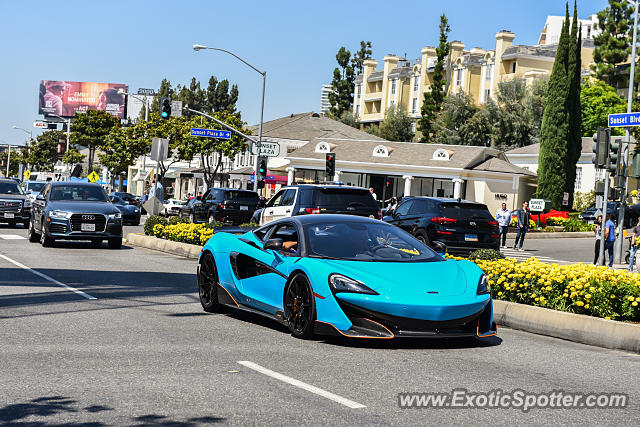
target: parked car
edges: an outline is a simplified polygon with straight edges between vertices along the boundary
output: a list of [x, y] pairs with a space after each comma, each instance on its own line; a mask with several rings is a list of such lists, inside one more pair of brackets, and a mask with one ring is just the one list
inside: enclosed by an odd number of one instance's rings
[[249, 222], [259, 202], [259, 196], [254, 191], [225, 188], [211, 188], [204, 193], [204, 195], [196, 197], [181, 207], [179, 216], [189, 218], [191, 222], [197, 223], [218, 221], [223, 222], [230, 222], [236, 225]]
[[120, 210], [110, 202], [105, 192], [100, 185], [80, 182], [68, 182], [49, 182], [37, 196], [32, 206], [29, 224], [28, 238], [30, 242], [40, 242], [44, 247], [52, 246], [57, 239], [76, 240], [90, 240], [95, 247], [99, 247], [103, 240], [107, 240], [110, 249], [119, 249], [122, 244], [122, 223]]
[[27, 229], [29, 222], [31, 200], [25, 195], [23, 190], [15, 180], [11, 179], [0, 179], [0, 223], [7, 223], [13, 226], [21, 222]]
[[137, 206], [129, 204], [126, 201], [119, 197], [114, 195], [110, 195], [109, 200], [120, 210], [123, 224], [133, 225], [136, 226], [140, 224], [141, 215], [141, 211]]
[[428, 245], [433, 245], [435, 241], [440, 241], [446, 245], [450, 253], [467, 254], [477, 249], [499, 249], [499, 231], [498, 224], [484, 204], [457, 199], [426, 197], [409, 197], [404, 199], [390, 215], [382, 219], [401, 228], [415, 236], [420, 241]]
[[114, 191], [109, 194], [109, 196], [116, 196], [122, 199], [126, 203], [132, 205], [137, 206], [140, 204], [139, 203], [135, 196], [130, 193]]
[[269, 222], [286, 217], [311, 214], [344, 214], [362, 216], [379, 219], [380, 213], [378, 205], [368, 189], [348, 186], [302, 184], [284, 187], [269, 200], [260, 214], [259, 224], [263, 225]]
[[168, 199], [164, 205], [164, 209], [162, 213], [166, 217], [174, 215], [176, 216], [179, 215], [181, 209], [187, 202], [183, 200], [173, 199]]

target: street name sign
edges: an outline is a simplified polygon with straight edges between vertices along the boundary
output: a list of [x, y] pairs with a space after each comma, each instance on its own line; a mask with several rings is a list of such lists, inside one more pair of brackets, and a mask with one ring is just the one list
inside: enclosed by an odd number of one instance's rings
[[608, 114], [608, 127], [619, 127], [640, 126], [640, 112], [634, 112], [630, 113]]
[[139, 88], [137, 94], [140, 95], [152, 96], [155, 95], [155, 90], [153, 89], [143, 88]]
[[529, 208], [531, 211], [538, 212], [543, 212], [545, 207], [545, 200], [543, 199], [531, 199], [529, 202]]
[[98, 174], [94, 171], [92, 171], [87, 177], [89, 182], [93, 183], [97, 182], [100, 178]]
[[195, 136], [215, 138], [226, 139], [231, 139], [231, 131], [226, 131], [211, 129], [191, 128], [191, 136]]
[[45, 129], [48, 127], [48, 123], [44, 121], [34, 121], [33, 123], [33, 127], [36, 128]]
[[161, 138], [152, 138], [152, 146], [150, 156], [152, 160], [157, 161], [163, 161], [167, 159], [168, 155], [168, 151], [169, 139]]
[[[280, 152], [280, 147], [279, 143], [271, 142], [266, 142], [264, 141], [261, 143], [259, 156], [273, 157], [277, 157]], [[253, 143], [251, 145], [251, 153], [256, 156], [257, 153], [257, 144]]]

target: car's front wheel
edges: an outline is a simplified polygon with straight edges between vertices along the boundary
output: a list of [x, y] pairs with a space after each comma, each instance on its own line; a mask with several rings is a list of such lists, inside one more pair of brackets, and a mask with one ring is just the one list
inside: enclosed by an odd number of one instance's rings
[[284, 312], [286, 320], [292, 335], [297, 338], [306, 339], [313, 337], [314, 324], [315, 320], [315, 303], [311, 286], [306, 276], [302, 273], [297, 273], [291, 280], [285, 291], [284, 302]]
[[120, 249], [122, 246], [122, 238], [120, 237], [116, 238], [112, 238], [108, 239], [108, 248], [111, 249]]
[[36, 232], [34, 227], [33, 220], [32, 219], [29, 223], [28, 234], [28, 240], [33, 243], [37, 243], [40, 239], [40, 235]]
[[53, 246], [54, 240], [51, 236], [49, 236], [46, 230], [45, 221], [44, 217], [42, 220], [42, 227], [40, 235], [40, 243], [42, 247], [49, 247]]
[[221, 306], [218, 301], [217, 292], [217, 286], [219, 279], [216, 264], [213, 255], [208, 252], [202, 255], [198, 277], [198, 284], [199, 298], [204, 311], [209, 312], [217, 312], [220, 310]]

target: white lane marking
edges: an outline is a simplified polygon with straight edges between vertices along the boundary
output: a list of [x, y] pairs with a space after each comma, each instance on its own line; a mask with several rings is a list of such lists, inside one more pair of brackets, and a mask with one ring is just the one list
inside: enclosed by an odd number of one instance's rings
[[238, 361], [238, 363], [248, 368], [302, 389], [336, 402], [353, 409], [365, 408], [366, 406], [340, 396], [306, 383], [268, 369], [250, 361]]
[[50, 282], [62, 287], [75, 293], [87, 299], [93, 300], [98, 299], [86, 293], [56, 280], [49, 276], [24, 265], [0, 253], [0, 258], [4, 259], [9, 262], [23, 269], [27, 270], [36, 275]]
[[26, 237], [21, 236], [17, 235], [8, 234], [6, 235], [0, 235], [0, 239], [9, 240], [26, 240]]

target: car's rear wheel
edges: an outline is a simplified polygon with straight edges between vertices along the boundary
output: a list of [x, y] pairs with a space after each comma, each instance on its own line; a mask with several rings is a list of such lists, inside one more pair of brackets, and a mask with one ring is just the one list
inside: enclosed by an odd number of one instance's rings
[[218, 312], [222, 306], [218, 303], [217, 288], [219, 280], [217, 269], [213, 255], [207, 252], [208, 253], [203, 254], [198, 275], [198, 284], [199, 298], [204, 311], [209, 312]]
[[112, 238], [108, 239], [108, 248], [111, 249], [120, 249], [122, 246], [122, 238], [120, 237], [116, 238]]
[[306, 339], [313, 337], [314, 324], [315, 318], [315, 305], [312, 290], [309, 282], [306, 276], [302, 273], [297, 273], [291, 280], [285, 291], [284, 304], [285, 317], [292, 335], [297, 338]]
[[40, 243], [42, 247], [49, 247], [53, 246], [54, 240], [54, 239], [50, 237], [47, 233], [45, 224], [45, 220], [46, 219], [42, 218], [42, 227], [40, 235]]
[[32, 219], [29, 223], [28, 234], [28, 240], [33, 243], [37, 243], [40, 239], [40, 235], [36, 232], [34, 227], [33, 220]]
[[421, 231], [419, 231], [415, 236], [417, 240], [418, 240], [422, 243], [427, 246], [429, 246], [429, 240], [425, 233]]

